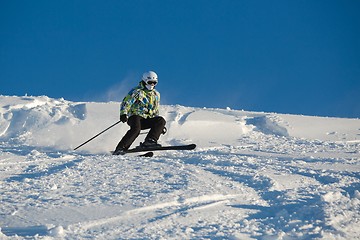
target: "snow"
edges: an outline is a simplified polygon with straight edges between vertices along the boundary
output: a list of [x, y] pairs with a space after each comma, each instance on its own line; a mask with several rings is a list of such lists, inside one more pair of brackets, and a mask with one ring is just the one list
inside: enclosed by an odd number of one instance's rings
[[[113, 156], [109, 153], [128, 129], [126, 124], [118, 124], [78, 150], [73, 149], [119, 120], [119, 103], [73, 102], [62, 99], [53, 99], [46, 96], [0, 96], [0, 239], [360, 239], [360, 119], [333, 118], [241, 111], [229, 109], [194, 108], [181, 106], [162, 106], [160, 114], [166, 118], [168, 131], [160, 140], [162, 145], [196, 143], [198, 147], [193, 151], [179, 151], [157, 152], [153, 158], [142, 158], [135, 155]], [[143, 133], [133, 145], [137, 144], [145, 137]]]

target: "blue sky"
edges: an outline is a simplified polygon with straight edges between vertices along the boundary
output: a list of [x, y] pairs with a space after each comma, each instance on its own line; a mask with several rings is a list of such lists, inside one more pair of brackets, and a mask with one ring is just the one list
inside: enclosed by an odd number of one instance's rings
[[42, 95], [76, 101], [120, 101], [130, 88], [136, 85], [144, 71], [153, 70], [159, 74], [159, 84], [156, 88], [162, 93], [162, 104], [178, 104], [187, 106], [241, 109], [245, 110], [325, 116], [360, 117], [360, 1], [350, 0], [297, 0], [293, 1], [283, 0], [184, 0], [180, 1], [168, 0], [116, 0], [98, 1], [90, 0], [36, 1], [2, 0], [0, 6], [0, 95]]

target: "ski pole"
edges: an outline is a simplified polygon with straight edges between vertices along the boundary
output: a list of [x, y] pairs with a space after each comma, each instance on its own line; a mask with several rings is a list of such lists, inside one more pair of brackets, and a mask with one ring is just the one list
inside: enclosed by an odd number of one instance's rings
[[115, 123], [101, 132], [96, 135], [80, 145], [77, 147], [73, 149], [76, 150], [89, 142], [103, 133], [113, 127], [121, 122], [122, 121], [119, 121]]

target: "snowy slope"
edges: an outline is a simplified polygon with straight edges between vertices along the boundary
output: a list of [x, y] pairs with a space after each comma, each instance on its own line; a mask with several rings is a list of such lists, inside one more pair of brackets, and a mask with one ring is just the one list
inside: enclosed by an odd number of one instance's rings
[[[76, 151], [71, 150], [118, 120], [119, 103], [70, 102], [63, 99], [54, 99], [44, 96], [34, 97], [0, 96], [0, 239], [214, 239], [359, 239], [360, 205], [360, 120], [239, 111], [227, 109], [212, 109], [177, 106], [162, 106], [161, 113], [167, 120], [168, 133], [159, 140], [163, 145], [195, 142], [199, 147], [194, 151], [157, 152], [154, 158], [140, 158], [135, 155], [113, 156], [109, 154], [129, 127], [123, 123], [118, 125]], [[141, 135], [134, 145], [138, 144], [145, 135]]]

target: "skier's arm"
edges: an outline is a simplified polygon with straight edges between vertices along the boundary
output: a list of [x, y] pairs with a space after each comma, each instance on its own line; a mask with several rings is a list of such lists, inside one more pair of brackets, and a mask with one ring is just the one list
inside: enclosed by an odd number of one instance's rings
[[158, 91], [156, 95], [156, 100], [154, 110], [154, 114], [157, 116], [159, 116], [159, 112], [160, 100], [160, 94]]
[[131, 107], [135, 102], [138, 98], [139, 94], [139, 92], [135, 90], [132, 91], [127, 94], [129, 95], [126, 95], [121, 104], [120, 111], [120, 115], [128, 115], [128, 111], [129, 112]]

